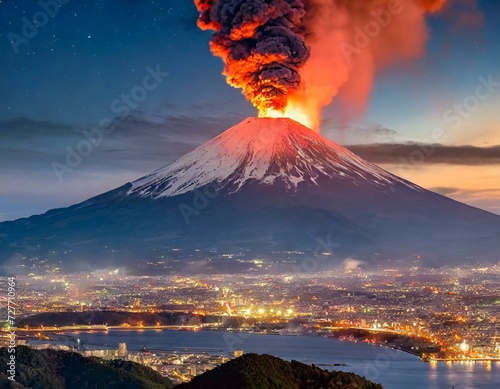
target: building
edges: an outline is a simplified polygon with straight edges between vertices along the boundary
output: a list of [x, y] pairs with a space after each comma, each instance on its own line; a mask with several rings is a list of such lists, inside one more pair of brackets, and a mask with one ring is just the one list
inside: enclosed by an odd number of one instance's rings
[[119, 343], [118, 348], [118, 357], [120, 358], [127, 359], [127, 353], [128, 355], [126, 343]]

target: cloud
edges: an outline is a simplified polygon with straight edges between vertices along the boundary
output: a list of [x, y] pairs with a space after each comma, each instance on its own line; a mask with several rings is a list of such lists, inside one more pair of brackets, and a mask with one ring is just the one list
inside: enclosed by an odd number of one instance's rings
[[439, 194], [447, 196], [456, 193], [461, 190], [459, 188], [443, 187], [433, 187], [435, 188], [430, 188], [428, 189]]
[[[103, 141], [92, 149], [92, 153], [84, 158], [84, 162], [78, 169], [97, 171], [116, 170], [143, 170], [145, 174], [174, 160], [242, 120], [244, 118], [233, 114], [224, 114], [216, 115], [209, 112], [221, 112], [220, 108], [205, 105], [192, 106], [182, 111], [171, 105], [165, 104], [150, 112], [136, 111], [124, 118], [116, 118], [113, 122], [115, 129], [111, 134], [105, 135]], [[76, 127], [64, 124], [19, 117], [14, 119], [0, 121], [0, 174], [13, 174], [19, 172], [30, 174], [52, 172], [52, 162], [56, 161], [64, 163], [68, 147], [75, 149], [79, 142], [87, 140], [83, 130], [91, 131], [97, 126], [91, 125]]]
[[431, 187], [430, 190], [443, 195], [479, 208], [487, 210], [494, 213], [500, 214], [500, 188], [473, 189], [454, 187]]
[[404, 165], [400, 164], [378, 164], [383, 168], [395, 174], [416, 184], [461, 202], [492, 212], [499, 213], [500, 209], [500, 195], [499, 168], [497, 164], [474, 165], [464, 165], [444, 163], [439, 164], [421, 163], [414, 165]]
[[373, 163], [377, 163], [398, 164], [407, 159], [414, 153], [420, 151], [420, 155], [424, 155], [426, 158], [419, 158], [419, 163], [430, 164], [445, 164], [468, 165], [472, 166], [479, 165], [487, 165], [500, 164], [500, 145], [490, 147], [462, 146], [454, 146], [435, 144], [405, 143], [392, 143], [388, 144], [375, 144], [353, 145], [347, 146], [351, 151]]
[[368, 263], [365, 261], [352, 258], [346, 258], [339, 266], [342, 271], [347, 272], [354, 270], [363, 265], [365, 265]]
[[500, 197], [500, 188], [473, 189], [467, 189], [455, 187], [434, 187], [429, 189], [440, 194], [445, 195], [451, 195], [462, 196], [466, 195], [469, 197], [481, 198], [484, 196], [493, 196]]
[[398, 143], [400, 136], [399, 132], [379, 124], [336, 125], [334, 119], [327, 119], [322, 120], [322, 134], [326, 137], [342, 144], [367, 144], [390, 143]]
[[181, 110], [170, 104], [165, 104], [150, 112], [135, 111], [124, 119], [115, 119], [113, 123], [116, 128], [111, 134], [105, 136], [102, 142], [93, 148], [91, 153], [83, 158], [83, 162], [72, 171], [64, 174], [64, 181], [60, 182], [52, 167], [54, 161], [65, 165], [68, 147], [76, 150], [78, 143], [87, 140], [82, 130], [92, 130], [96, 126], [76, 127], [65, 124], [34, 120], [22, 117], [9, 120], [0, 120], [0, 220], [10, 220], [20, 217], [43, 212], [49, 209], [71, 205], [112, 189], [139, 178], [169, 163], [230, 127], [240, 122], [243, 118], [211, 104], [194, 106]]

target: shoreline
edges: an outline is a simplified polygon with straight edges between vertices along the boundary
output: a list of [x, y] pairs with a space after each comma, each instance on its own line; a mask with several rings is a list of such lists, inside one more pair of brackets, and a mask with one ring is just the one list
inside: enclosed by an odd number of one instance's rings
[[[33, 329], [17, 328], [16, 331], [24, 333], [27, 335], [31, 334], [48, 333], [62, 333], [67, 334], [83, 332], [87, 333], [114, 332], [118, 332], [167, 331], [213, 331], [225, 333], [234, 333], [249, 334], [269, 336], [275, 336], [279, 334], [272, 334], [259, 332], [241, 331], [228, 331], [224, 329], [216, 328], [198, 328], [194, 330], [195, 326], [145, 326], [141, 327], [131, 326], [83, 326], [76, 329], [70, 326], [62, 328], [43, 328]], [[401, 351], [418, 358], [424, 363], [431, 362], [495, 362], [500, 362], [500, 358], [468, 358], [464, 359], [460, 358], [429, 358], [425, 360], [417, 353], [407, 350], [389, 345], [379, 342], [372, 343], [361, 340], [351, 341], [353, 340], [347, 340], [348, 343], [355, 343], [360, 342]], [[323, 337], [342, 342], [347, 341], [336, 336], [328, 336], [328, 334], [322, 334], [307, 333], [305, 334], [287, 334], [278, 336], [300, 336], [305, 337], [309, 336], [316, 337]], [[344, 366], [341, 364], [332, 364], [332, 366]], [[40, 339], [40, 341], [47, 340], [51, 340], [50, 339]], [[331, 331], [329, 334], [334, 334]]]

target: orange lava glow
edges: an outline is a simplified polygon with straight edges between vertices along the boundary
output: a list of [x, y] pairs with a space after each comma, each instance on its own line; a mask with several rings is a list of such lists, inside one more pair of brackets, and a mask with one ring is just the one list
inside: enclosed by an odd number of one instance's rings
[[319, 118], [312, 113], [307, 111], [306, 107], [296, 104], [292, 101], [289, 101], [287, 105], [283, 111], [275, 110], [259, 110], [259, 117], [284, 118], [289, 118], [297, 122], [302, 124], [307, 127], [316, 132], [319, 133]]

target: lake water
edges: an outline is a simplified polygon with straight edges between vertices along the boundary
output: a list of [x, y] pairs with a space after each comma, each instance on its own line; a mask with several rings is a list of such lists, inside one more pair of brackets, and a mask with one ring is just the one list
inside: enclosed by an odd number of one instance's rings
[[[201, 352], [206, 351], [212, 354], [226, 354], [234, 350], [242, 350], [261, 354], [266, 353], [289, 360], [293, 359], [310, 364], [314, 363], [323, 368], [356, 372], [375, 382], [381, 383], [385, 389], [442, 389], [455, 387], [457, 389], [500, 389], [500, 362], [460, 362], [448, 363], [444, 362], [422, 363], [419, 358], [403, 352], [385, 347], [360, 342], [356, 343], [321, 337], [303, 336], [288, 336], [230, 333], [213, 331], [158, 331], [154, 330], [130, 331], [111, 330], [107, 332], [82, 332], [65, 334], [80, 339], [84, 347], [93, 348], [107, 347], [118, 348], [118, 343], [125, 342], [130, 351], [140, 350], [145, 344], [149, 349]], [[344, 363], [349, 366], [330, 366], [335, 363]]]

